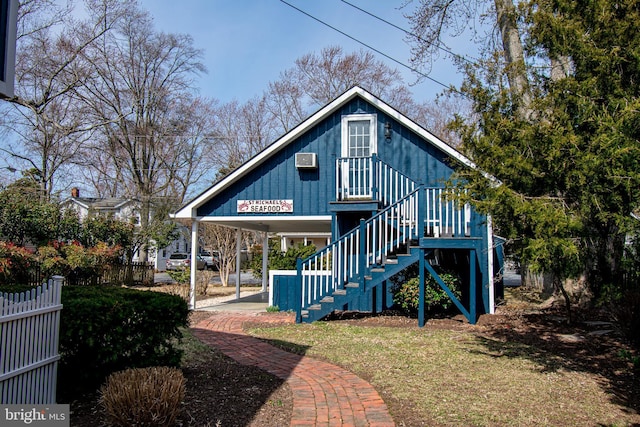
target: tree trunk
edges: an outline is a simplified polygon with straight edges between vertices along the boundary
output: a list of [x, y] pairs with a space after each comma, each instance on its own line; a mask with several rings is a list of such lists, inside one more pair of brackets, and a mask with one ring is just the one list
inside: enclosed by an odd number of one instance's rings
[[556, 290], [560, 292], [564, 298], [566, 311], [567, 315], [567, 323], [572, 325], [572, 316], [571, 301], [569, 296], [564, 286], [564, 279], [554, 273], [553, 279], [553, 283]]
[[[145, 231], [149, 229], [150, 223], [150, 215], [151, 205], [150, 196], [143, 196], [141, 201], [140, 218], [140, 229]], [[148, 262], [148, 241], [143, 241], [139, 248], [139, 253], [138, 258], [139, 262]]]
[[556, 81], [560, 80], [569, 76], [572, 68], [570, 58], [566, 56], [562, 56], [558, 58], [550, 58], [551, 68], [550, 77], [552, 81]]
[[597, 243], [595, 246], [595, 253], [591, 256], [596, 260], [595, 265], [597, 272], [592, 271], [590, 275], [589, 280], [596, 298], [601, 297], [607, 285], [618, 285], [622, 283], [623, 279], [623, 273], [621, 265], [624, 253], [625, 241], [625, 234], [620, 232], [619, 226], [610, 223], [605, 229], [600, 231], [600, 235]]
[[517, 13], [512, 0], [494, 0], [497, 18], [497, 22], [501, 37], [504, 53], [506, 72], [512, 96], [515, 101], [519, 103], [518, 112], [521, 118], [529, 119], [533, 113], [530, 106], [531, 101], [524, 57], [524, 52], [516, 19]]

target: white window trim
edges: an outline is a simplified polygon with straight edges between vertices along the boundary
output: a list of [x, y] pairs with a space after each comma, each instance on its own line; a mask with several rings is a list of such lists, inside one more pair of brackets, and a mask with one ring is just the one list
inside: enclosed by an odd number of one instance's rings
[[371, 155], [377, 154], [377, 114], [353, 114], [342, 116], [341, 125], [341, 157], [348, 157], [348, 140], [349, 136], [348, 131], [348, 125], [350, 121], [358, 121], [369, 120], [370, 124]]

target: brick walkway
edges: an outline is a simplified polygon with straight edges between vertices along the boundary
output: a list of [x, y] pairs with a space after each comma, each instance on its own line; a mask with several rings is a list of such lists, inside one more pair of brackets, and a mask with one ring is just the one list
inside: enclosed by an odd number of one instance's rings
[[[242, 364], [256, 366], [288, 382], [293, 395], [293, 409], [291, 426], [371, 426], [386, 427], [395, 425], [384, 402], [374, 388], [368, 383], [352, 373], [337, 366], [308, 357], [286, 352], [245, 334], [242, 326], [245, 321], [257, 321], [255, 314], [230, 313], [212, 313], [211, 317], [198, 323], [194, 328], [195, 335], [203, 342], [217, 348], [227, 355]], [[260, 315], [259, 322], [284, 322], [289, 320], [280, 316]]]

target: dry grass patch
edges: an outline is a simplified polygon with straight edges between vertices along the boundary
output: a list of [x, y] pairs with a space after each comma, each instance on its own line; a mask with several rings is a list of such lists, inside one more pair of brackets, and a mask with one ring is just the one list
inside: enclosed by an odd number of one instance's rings
[[[215, 298], [230, 297], [236, 294], [236, 290], [235, 284], [232, 286], [222, 286], [219, 281], [219, 273], [214, 271], [205, 270], [198, 272], [195, 292], [197, 301]], [[154, 291], [168, 293], [173, 295], [177, 295], [188, 301], [189, 297], [190, 287], [189, 283], [183, 283], [174, 282], [170, 283], [158, 283], [150, 287], [135, 286], [136, 289]], [[259, 292], [261, 289], [261, 285], [249, 284], [241, 284], [241, 291]]]
[[550, 426], [629, 425], [640, 422], [640, 417], [622, 404], [611, 392], [611, 379], [574, 364], [564, 356], [535, 345], [513, 342], [487, 335], [484, 327], [468, 325], [460, 330], [408, 327], [364, 326], [347, 322], [316, 323], [309, 325], [296, 325], [251, 329], [252, 334], [272, 341], [277, 345], [299, 353], [304, 347], [307, 355], [322, 358], [344, 367], [370, 381], [386, 401], [398, 425]]
[[146, 368], [130, 369], [111, 374], [101, 390], [101, 402], [105, 409], [109, 420], [113, 425], [126, 427], [134, 425], [139, 426], [153, 426], [157, 427], [168, 426], [173, 426], [181, 411], [181, 403], [184, 398], [185, 390], [185, 380], [181, 371], [175, 368], [165, 367], [150, 367]]

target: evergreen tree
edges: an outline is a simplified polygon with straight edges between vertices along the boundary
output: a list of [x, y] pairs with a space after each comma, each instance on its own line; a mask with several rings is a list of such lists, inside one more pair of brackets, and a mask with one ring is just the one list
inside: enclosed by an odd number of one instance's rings
[[45, 245], [51, 241], [75, 239], [80, 229], [80, 225], [77, 216], [69, 212], [61, 210], [58, 204], [45, 199], [38, 177], [30, 171], [26, 171], [24, 177], [17, 180], [0, 191], [0, 240], [12, 242], [20, 246], [27, 244], [38, 245]]
[[[516, 241], [522, 256], [535, 269], [552, 273], [558, 290], [564, 292], [563, 279], [585, 272], [597, 296], [606, 284], [620, 283], [622, 273], [621, 266], [625, 237], [638, 223], [630, 214], [638, 208], [640, 188], [640, 128], [638, 86], [640, 47], [640, 2], [597, 0], [590, 1], [536, 0], [521, 5], [521, 21], [526, 28], [523, 39], [528, 52], [533, 114], [524, 117], [518, 113], [519, 99], [507, 89], [499, 67], [487, 60], [481, 67], [470, 67], [462, 89], [473, 101], [479, 122], [472, 123], [459, 120], [455, 125], [463, 134], [464, 150], [491, 179], [477, 171], [460, 171], [458, 177], [470, 189], [467, 196], [484, 212], [492, 214], [500, 233]], [[555, 65], [560, 57], [564, 72], [559, 77], [548, 64]]]

